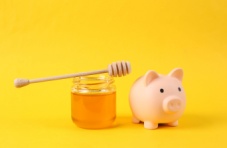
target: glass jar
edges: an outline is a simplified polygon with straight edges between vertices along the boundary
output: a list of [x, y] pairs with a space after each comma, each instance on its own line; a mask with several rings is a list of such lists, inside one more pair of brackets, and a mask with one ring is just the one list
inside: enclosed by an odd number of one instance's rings
[[116, 117], [116, 90], [113, 77], [112, 77], [107, 74], [100, 74], [98, 75], [94, 75], [78, 77], [74, 78], [73, 83], [73, 85], [71, 91], [71, 114], [73, 122], [79, 127], [84, 128], [91, 129], [95, 129], [111, 127]]

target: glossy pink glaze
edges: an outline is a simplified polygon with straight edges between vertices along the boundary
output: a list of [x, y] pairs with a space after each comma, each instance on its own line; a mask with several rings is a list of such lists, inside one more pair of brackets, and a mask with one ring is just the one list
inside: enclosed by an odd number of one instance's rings
[[167, 76], [157, 74], [155, 71], [149, 71], [143, 76], [136, 80], [131, 89], [129, 97], [130, 105], [133, 115], [133, 123], [139, 123], [140, 121], [144, 122], [144, 127], [148, 129], [156, 129], [159, 123], [163, 123], [172, 126], [178, 126], [178, 120], [182, 115], [184, 111], [186, 104], [186, 99], [184, 90], [182, 86], [183, 70], [179, 68], [173, 69]]

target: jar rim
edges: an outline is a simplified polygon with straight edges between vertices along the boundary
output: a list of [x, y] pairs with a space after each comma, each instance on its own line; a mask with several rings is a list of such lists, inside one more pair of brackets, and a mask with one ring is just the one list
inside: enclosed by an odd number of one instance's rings
[[111, 76], [107, 74], [96, 74], [94, 75], [82, 76], [78, 77], [74, 77], [73, 79], [73, 83], [79, 84], [79, 83], [81, 84], [82, 82], [82, 84], [86, 82], [86, 85], [92, 84], [92, 85], [96, 84], [100, 84], [108, 82], [109, 83], [113, 83], [114, 81], [114, 80], [113, 76]]

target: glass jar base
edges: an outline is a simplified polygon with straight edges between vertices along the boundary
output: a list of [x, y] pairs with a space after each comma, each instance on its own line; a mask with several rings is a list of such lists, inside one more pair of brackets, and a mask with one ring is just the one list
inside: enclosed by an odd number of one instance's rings
[[88, 129], [99, 129], [110, 128], [112, 127], [116, 117], [113, 118], [109, 120], [101, 121], [81, 121], [77, 120], [72, 117], [73, 122], [79, 127], [81, 128]]

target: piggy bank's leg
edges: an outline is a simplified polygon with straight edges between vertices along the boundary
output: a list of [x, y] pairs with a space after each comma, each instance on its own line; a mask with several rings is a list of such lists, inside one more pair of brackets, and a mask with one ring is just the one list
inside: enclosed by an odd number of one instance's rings
[[178, 126], [178, 120], [173, 122], [167, 124], [167, 125], [172, 126]]
[[150, 121], [144, 121], [144, 128], [149, 129], [154, 129], [158, 128], [158, 124], [156, 123], [154, 123]]
[[140, 120], [138, 119], [134, 116], [132, 118], [132, 122], [137, 124], [140, 123]]

